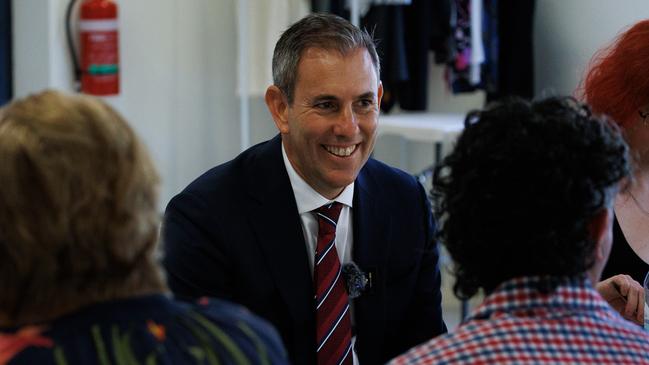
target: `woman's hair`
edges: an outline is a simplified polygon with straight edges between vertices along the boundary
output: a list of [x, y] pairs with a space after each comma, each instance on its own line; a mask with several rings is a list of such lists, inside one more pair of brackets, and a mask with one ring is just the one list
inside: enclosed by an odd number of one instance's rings
[[619, 35], [611, 45], [597, 52], [593, 59], [579, 91], [582, 97], [591, 107], [594, 113], [606, 114], [613, 118], [617, 123], [626, 128], [632, 117], [637, 114], [639, 109], [649, 103], [649, 31], [649, 20], [644, 20], [637, 23], [625, 32]]
[[54, 91], [46, 91], [11, 103], [0, 110], [0, 248], [0, 313], [17, 324], [47, 320], [90, 303], [165, 290], [165, 284], [154, 256], [158, 230], [157, 195], [158, 176], [145, 148], [122, 117], [104, 102], [88, 96], [68, 95]]

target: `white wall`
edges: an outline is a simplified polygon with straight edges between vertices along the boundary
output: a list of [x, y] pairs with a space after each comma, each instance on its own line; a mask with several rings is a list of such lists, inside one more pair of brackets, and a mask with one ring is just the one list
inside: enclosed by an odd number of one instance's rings
[[[235, 94], [236, 61], [235, 0], [135, 0], [117, 2], [119, 6], [121, 67], [121, 92], [119, 96], [107, 98], [131, 123], [150, 149], [163, 179], [161, 206], [166, 205], [167, 200], [194, 178], [213, 165], [228, 160], [239, 151], [238, 100]], [[72, 91], [70, 62], [65, 44], [64, 17], [67, 0], [16, 0], [12, 2], [14, 26], [14, 95], [18, 97], [46, 88]]]
[[592, 56], [597, 50], [611, 42], [617, 34], [639, 20], [649, 18], [649, 0], [537, 0], [534, 38], [536, 95], [572, 94], [578, 85]]
[[[131, 122], [151, 151], [163, 178], [162, 206], [191, 180], [210, 167], [233, 157], [240, 151], [238, 99], [236, 95], [236, 59], [237, 51], [236, 0], [118, 0], [120, 11], [122, 90], [120, 96], [109, 99]], [[625, 26], [649, 15], [649, 0], [537, 0], [535, 27], [535, 64], [536, 94], [549, 91], [567, 95], [574, 90], [588, 61], [596, 49], [608, 42]], [[66, 48], [63, 19], [67, 0], [14, 0], [14, 95], [21, 96], [48, 87], [72, 91], [70, 66]], [[433, 145], [407, 142], [399, 138], [386, 136], [377, 141], [375, 157], [414, 173], [429, 165], [433, 159]], [[437, 112], [465, 112], [470, 109], [481, 107], [484, 101], [484, 93], [466, 94], [457, 97], [448, 92], [443, 81], [443, 68], [436, 66], [431, 71], [429, 110]], [[250, 99], [251, 143], [259, 142], [275, 134], [275, 128], [260, 97]]]

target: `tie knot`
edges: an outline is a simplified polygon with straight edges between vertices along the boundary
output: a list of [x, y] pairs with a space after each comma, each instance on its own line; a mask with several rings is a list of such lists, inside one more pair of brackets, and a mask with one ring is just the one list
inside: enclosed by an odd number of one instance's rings
[[338, 202], [331, 202], [333, 203], [326, 204], [315, 210], [314, 211], [319, 221], [325, 219], [330, 221], [334, 226], [336, 225], [343, 205]]

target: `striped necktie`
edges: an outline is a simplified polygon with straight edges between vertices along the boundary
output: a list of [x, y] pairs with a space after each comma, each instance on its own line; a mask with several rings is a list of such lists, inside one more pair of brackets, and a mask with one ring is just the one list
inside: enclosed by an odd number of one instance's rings
[[342, 207], [342, 203], [334, 202], [323, 206], [313, 211], [318, 219], [319, 226], [314, 265], [314, 282], [316, 290], [315, 300], [316, 310], [317, 364], [324, 365], [353, 364], [351, 340], [351, 324], [348, 295], [344, 283], [344, 279], [341, 273], [341, 265], [335, 244], [336, 225]]

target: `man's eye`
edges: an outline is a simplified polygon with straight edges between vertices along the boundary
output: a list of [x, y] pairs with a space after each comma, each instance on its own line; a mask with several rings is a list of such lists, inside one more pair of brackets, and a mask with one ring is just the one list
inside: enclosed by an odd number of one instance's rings
[[364, 99], [359, 101], [359, 105], [362, 107], [370, 107], [374, 105], [373, 100], [369, 99]]
[[357, 107], [363, 110], [368, 110], [373, 108], [374, 106], [374, 101], [371, 99], [362, 99], [357, 102]]
[[320, 102], [322, 103], [317, 103], [315, 106], [316, 108], [324, 110], [327, 110], [335, 108], [335, 104], [332, 102]]

